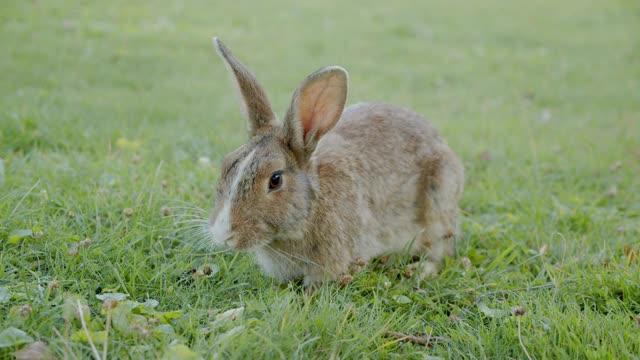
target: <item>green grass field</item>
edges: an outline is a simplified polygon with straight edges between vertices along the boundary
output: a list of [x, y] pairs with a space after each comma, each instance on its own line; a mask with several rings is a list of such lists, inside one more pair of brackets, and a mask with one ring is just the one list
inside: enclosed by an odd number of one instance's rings
[[[145, 6], [138, 2], [29, 1], [4, 1], [0, 15], [0, 156], [5, 167], [0, 179], [0, 359], [19, 349], [51, 353], [61, 359], [102, 357], [106, 338], [108, 358], [235, 358], [573, 358], [640, 358], [640, 5], [633, 0], [487, 1], [308, 2], [279, 0], [267, 2], [156, 1]], [[299, 284], [277, 284], [260, 273], [250, 256], [208, 249], [189, 222], [211, 209], [220, 158], [246, 140], [245, 129], [226, 70], [210, 44], [216, 34], [258, 75], [278, 112], [284, 111], [297, 84], [309, 73], [324, 65], [342, 65], [351, 72], [350, 103], [377, 99], [413, 108], [432, 120], [466, 164], [463, 236], [439, 277], [420, 284], [402, 274], [409, 259], [402, 256], [385, 265], [369, 265], [346, 287], [328, 283], [312, 296], [304, 295]], [[429, 334], [451, 340], [426, 347], [384, 336], [389, 330], [411, 335]], [[128, 294], [113, 310], [103, 310], [103, 293]], [[511, 315], [517, 306], [526, 309], [523, 316]]]

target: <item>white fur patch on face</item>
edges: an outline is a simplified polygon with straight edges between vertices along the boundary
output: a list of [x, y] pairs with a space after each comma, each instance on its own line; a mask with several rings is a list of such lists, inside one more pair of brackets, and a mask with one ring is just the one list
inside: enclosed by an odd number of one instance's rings
[[238, 167], [238, 170], [234, 178], [228, 195], [214, 223], [210, 228], [214, 244], [218, 246], [228, 246], [233, 235], [231, 229], [231, 204], [237, 192], [239, 183], [243, 177], [245, 169], [250, 163], [255, 151], [254, 149], [242, 161]]

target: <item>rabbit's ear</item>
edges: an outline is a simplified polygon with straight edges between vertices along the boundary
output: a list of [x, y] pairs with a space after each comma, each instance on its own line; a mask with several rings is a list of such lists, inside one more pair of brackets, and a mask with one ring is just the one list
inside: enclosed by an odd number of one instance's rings
[[237, 59], [233, 55], [227, 47], [221, 42], [219, 38], [213, 37], [213, 44], [221, 58], [223, 59], [232, 79], [238, 94], [242, 111], [247, 121], [249, 136], [252, 137], [260, 133], [266, 132], [273, 128], [276, 124], [276, 117], [271, 108], [270, 103], [266, 94], [262, 87], [250, 70]]
[[284, 127], [285, 135], [292, 150], [303, 159], [308, 159], [315, 148], [319, 139], [325, 134], [332, 129], [341, 116], [345, 105], [348, 91], [348, 74], [346, 70], [337, 66], [321, 68], [307, 77], [295, 92], [289, 109], [284, 120]]

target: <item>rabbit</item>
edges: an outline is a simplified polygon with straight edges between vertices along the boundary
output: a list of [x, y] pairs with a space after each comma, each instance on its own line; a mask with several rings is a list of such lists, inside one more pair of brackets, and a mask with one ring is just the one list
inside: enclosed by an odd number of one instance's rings
[[249, 69], [236, 58], [216, 36], [212, 42], [231, 75], [248, 128], [248, 142], [223, 157], [216, 189], [215, 203], [207, 224], [207, 231], [214, 246], [253, 253], [263, 272], [280, 281], [302, 279], [305, 287], [313, 287], [346, 275], [352, 262], [405, 251], [426, 258], [420, 264], [421, 277], [438, 273], [445, 256], [453, 256], [455, 239], [459, 233], [459, 202], [463, 192], [464, 172], [462, 163], [432, 125], [420, 115], [402, 107], [381, 103], [360, 103], [345, 108], [349, 79], [347, 71], [339, 66], [324, 67], [309, 75], [296, 90], [282, 122], [278, 121], [263, 88]]

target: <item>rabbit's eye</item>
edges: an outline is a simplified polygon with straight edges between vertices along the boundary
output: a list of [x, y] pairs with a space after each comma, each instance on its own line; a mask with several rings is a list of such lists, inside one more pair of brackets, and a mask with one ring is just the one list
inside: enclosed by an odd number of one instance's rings
[[272, 175], [270, 179], [269, 186], [269, 191], [271, 191], [276, 190], [280, 188], [282, 184], [282, 173], [281, 171], [277, 171], [272, 174]]

